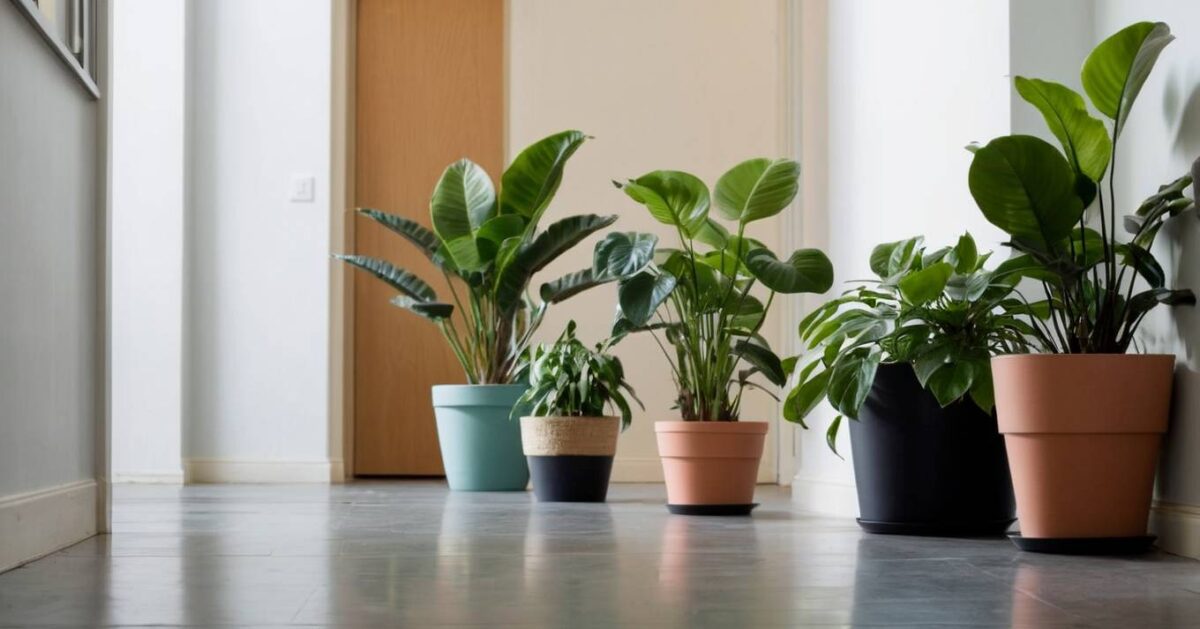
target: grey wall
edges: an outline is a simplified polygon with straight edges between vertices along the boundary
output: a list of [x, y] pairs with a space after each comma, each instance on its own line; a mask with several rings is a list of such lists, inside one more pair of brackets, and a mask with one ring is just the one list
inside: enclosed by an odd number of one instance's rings
[[96, 320], [99, 291], [97, 261], [100, 202], [98, 198], [98, 105], [41, 39], [11, 2], [0, 3], [0, 497], [94, 477], [94, 441], [98, 410], [96, 389], [98, 338]]

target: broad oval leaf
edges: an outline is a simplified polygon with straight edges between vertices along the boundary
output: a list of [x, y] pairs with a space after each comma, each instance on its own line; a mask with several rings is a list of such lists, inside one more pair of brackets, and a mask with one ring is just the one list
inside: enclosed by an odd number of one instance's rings
[[497, 215], [486, 221], [474, 234], [475, 243], [482, 263], [494, 261], [501, 246], [506, 240], [520, 236], [525, 232], [525, 219], [518, 215]]
[[636, 232], [613, 232], [606, 235], [594, 248], [593, 269], [598, 277], [619, 278], [632, 275], [642, 270], [654, 259], [655, 249], [658, 239], [656, 235]]
[[1103, 41], [1089, 54], [1082, 67], [1081, 82], [1093, 105], [1102, 113], [1114, 121], [1114, 138], [1119, 136], [1124, 127], [1133, 104], [1161, 52], [1174, 39], [1167, 24], [1160, 22], [1139, 22], [1125, 28]]
[[946, 262], [940, 262], [928, 267], [911, 273], [900, 279], [898, 283], [898, 288], [906, 300], [915, 305], [922, 305], [936, 299], [941, 295], [954, 271], [954, 267]]
[[1084, 205], [1075, 190], [1075, 175], [1066, 159], [1050, 144], [1034, 136], [1015, 135], [996, 138], [975, 153], [969, 172], [969, 185], [972, 196], [988, 221], [1014, 237], [1043, 250], [1049, 250], [1069, 235], [1083, 213]]
[[695, 239], [716, 249], [725, 248], [730, 238], [730, 232], [710, 217], [707, 217], [703, 224], [691, 234]]
[[881, 359], [881, 349], [875, 344], [868, 348], [860, 348], [842, 356], [833, 366], [828, 389], [827, 397], [830, 403], [838, 412], [852, 419], [857, 419], [860, 410], [874, 382], [876, 372]]
[[486, 172], [475, 163], [465, 158], [452, 164], [445, 169], [434, 190], [430, 205], [432, 224], [437, 235], [446, 247], [457, 266], [462, 269], [477, 269], [482, 263], [472, 233], [481, 226], [495, 213], [495, 195], [493, 185]]
[[833, 281], [833, 267], [827, 256], [822, 251], [815, 249], [801, 249], [796, 251], [785, 261], [780, 261], [769, 249], [761, 248], [750, 251], [745, 257], [745, 263], [753, 275], [767, 287], [777, 292], [786, 294], [805, 293], [824, 293], [831, 288]]
[[714, 199], [717, 209], [727, 218], [744, 224], [778, 214], [792, 202], [799, 189], [800, 164], [794, 160], [758, 158], [744, 161], [730, 169], [719, 178], [714, 188]]
[[952, 251], [955, 270], [960, 273], [969, 273], [975, 270], [979, 256], [977, 246], [972, 236], [968, 233], [964, 233], [959, 239]]
[[972, 362], [960, 359], [954, 362], [948, 362], [941, 368], [936, 370], [929, 378], [926, 386], [935, 397], [941, 406], [944, 407], [958, 400], [970, 390], [974, 382], [975, 374], [975, 367]]
[[739, 354], [741, 359], [746, 361], [766, 377], [768, 381], [777, 386], [785, 386], [787, 377], [781, 359], [772, 351], [768, 348], [750, 341], [738, 341], [734, 349]]
[[533, 224], [537, 223], [556, 193], [561, 181], [566, 163], [588, 137], [580, 131], [568, 130], [544, 138], [527, 147], [514, 159], [501, 177], [500, 214], [521, 214]]
[[620, 282], [618, 292], [619, 304], [623, 318], [627, 320], [635, 327], [645, 325], [676, 286], [676, 277], [668, 273], [655, 274], [644, 271]]
[[812, 375], [810, 378], [804, 379], [787, 395], [783, 407], [783, 415], [786, 420], [806, 426], [803, 420], [814, 410], [821, 400], [825, 399], [828, 391], [828, 386], [832, 372], [828, 368]]
[[678, 227], [688, 236], [693, 236], [705, 228], [707, 215], [710, 203], [710, 196], [706, 185], [698, 178], [686, 172], [661, 170], [651, 172], [624, 184], [613, 182], [631, 198], [644, 205], [655, 219], [662, 223]]
[[1040, 111], [1049, 129], [1059, 141], [1072, 168], [1096, 182], [1102, 179], [1107, 168], [1112, 149], [1112, 143], [1103, 123], [1089, 114], [1082, 97], [1066, 86], [1053, 82], [1017, 76], [1014, 84], [1020, 96]]

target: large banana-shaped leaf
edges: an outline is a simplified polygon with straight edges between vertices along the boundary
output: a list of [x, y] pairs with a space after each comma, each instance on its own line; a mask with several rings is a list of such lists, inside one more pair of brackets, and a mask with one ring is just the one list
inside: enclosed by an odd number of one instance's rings
[[1081, 73], [1082, 84], [1096, 109], [1114, 121], [1114, 139], [1118, 136], [1124, 127], [1133, 104], [1155, 64], [1160, 53], [1174, 39], [1167, 24], [1159, 22], [1139, 22], [1123, 29], [1099, 44], [1085, 60]]
[[1037, 108], [1042, 114], [1048, 127], [1061, 144], [1069, 162], [1074, 169], [1096, 182], [1101, 180], [1107, 168], [1112, 149], [1112, 144], [1103, 123], [1089, 114], [1082, 97], [1068, 87], [1052, 82], [1018, 76], [1015, 80], [1016, 89], [1022, 98]]
[[629, 233], [613, 232], [597, 243], [594, 249], [593, 264], [594, 273], [599, 277], [620, 278], [637, 273], [653, 260], [658, 237], [652, 234], [631, 232]]
[[777, 292], [786, 294], [805, 293], [824, 293], [831, 288], [833, 281], [833, 271], [832, 264], [824, 253], [816, 249], [801, 249], [796, 251], [785, 261], [780, 261], [770, 249], [761, 248], [750, 251], [745, 257], [745, 264], [752, 274], [767, 287]]
[[558, 303], [588, 289], [613, 281], [614, 277], [597, 277], [591, 268], [588, 268], [565, 275], [550, 282], [544, 283], [540, 288], [540, 295], [543, 301], [549, 303]]
[[483, 263], [478, 252], [473, 233], [495, 214], [495, 193], [491, 180], [482, 168], [470, 160], [462, 159], [447, 167], [435, 187], [431, 201], [431, 216], [434, 229], [458, 267], [465, 270], [478, 269]]
[[759, 158], [745, 161], [733, 167], [719, 178], [714, 189], [714, 201], [717, 208], [726, 218], [744, 223], [776, 215], [791, 203], [798, 191], [800, 166], [797, 162], [789, 159], [775, 159]]
[[453, 314], [454, 305], [437, 302], [427, 302], [415, 300], [405, 295], [398, 295], [389, 302], [398, 307], [406, 309], [419, 315], [434, 321], [440, 321], [448, 318]]
[[698, 178], [684, 171], [652, 171], [624, 184], [613, 182], [631, 198], [644, 205], [655, 219], [662, 223], [678, 227], [686, 234], [690, 236], [701, 233], [706, 227], [706, 219], [710, 204], [710, 196], [707, 186]]
[[[552, 224], [531, 242], [521, 246], [513, 256], [498, 256], [498, 276], [495, 290], [496, 302], [503, 311], [518, 305], [532, 276], [562, 254], [593, 233], [610, 225], [618, 219], [615, 215], [603, 216], [589, 214], [568, 217]], [[507, 258], [508, 262], [501, 262], [502, 257]]]
[[676, 277], [668, 273], [653, 274], [647, 271], [621, 281], [618, 291], [618, 298], [622, 316], [636, 327], [645, 325], [676, 286]]
[[1007, 233], [1033, 247], [1049, 252], [1069, 235], [1083, 212], [1085, 206], [1076, 191], [1074, 171], [1060, 152], [1047, 142], [1032, 136], [1015, 135], [996, 138], [975, 152], [969, 172], [970, 192], [987, 220]]
[[549, 136], [529, 146], [520, 153], [504, 173], [501, 180], [500, 209], [501, 214], [518, 214], [527, 218], [532, 226], [536, 224], [554, 196], [561, 182], [565, 164], [586, 139], [586, 135], [579, 131], [569, 130]]
[[421, 302], [435, 302], [437, 298], [435, 291], [426, 283], [414, 274], [396, 267], [384, 260], [358, 255], [347, 255], [335, 254], [334, 257], [366, 272], [380, 279], [404, 295]]
[[426, 227], [415, 221], [402, 217], [370, 208], [361, 208], [357, 210], [359, 214], [364, 215], [404, 238], [416, 246], [431, 260], [438, 249], [439, 243], [436, 235]]

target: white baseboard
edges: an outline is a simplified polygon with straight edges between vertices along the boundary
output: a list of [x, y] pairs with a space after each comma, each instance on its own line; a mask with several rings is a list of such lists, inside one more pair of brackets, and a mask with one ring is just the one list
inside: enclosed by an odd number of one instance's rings
[[1156, 501], [1152, 509], [1150, 519], [1150, 530], [1158, 536], [1157, 544], [1162, 550], [1174, 554], [1200, 559], [1200, 507], [1196, 506]]
[[792, 479], [792, 502], [802, 511], [815, 514], [839, 517], [858, 517], [858, 506], [856, 490], [852, 483], [812, 478], [798, 475]]
[[0, 498], [0, 572], [22, 565], [83, 540], [96, 534], [97, 498], [96, 480], [88, 479], [45, 489]]
[[184, 464], [184, 482], [189, 484], [202, 483], [331, 483], [331, 466], [329, 461], [246, 461], [215, 459], [185, 459]]
[[170, 484], [177, 485], [183, 483], [184, 476], [182, 471], [172, 472], [143, 471], [141, 472], [114, 472], [112, 475], [112, 482], [124, 484]]
[[343, 459], [338, 458], [329, 460], [330, 477], [329, 482], [336, 484], [340, 484], [348, 482], [349, 478], [346, 476], [345, 465]]

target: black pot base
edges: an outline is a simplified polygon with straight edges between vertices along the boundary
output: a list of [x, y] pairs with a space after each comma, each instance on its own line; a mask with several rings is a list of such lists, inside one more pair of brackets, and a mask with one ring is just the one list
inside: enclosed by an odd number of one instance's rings
[[613, 456], [558, 455], [556, 456], [527, 456], [535, 495], [540, 502], [605, 502], [613, 463]]
[[1014, 522], [1016, 518], [989, 521], [954, 523], [920, 523], [888, 522], [865, 520], [860, 518], [856, 520], [863, 530], [869, 533], [878, 534], [949, 537], [991, 537], [1003, 535]]
[[750, 515], [751, 511], [758, 506], [758, 503], [744, 504], [691, 505], [687, 504], [673, 504], [667, 503], [667, 509], [671, 514], [680, 515], [711, 516], [743, 516]]
[[1152, 535], [1125, 537], [1091, 538], [1027, 538], [1014, 533], [1008, 536], [1021, 551], [1054, 554], [1077, 555], [1117, 555], [1140, 554], [1150, 551], [1157, 536]]

